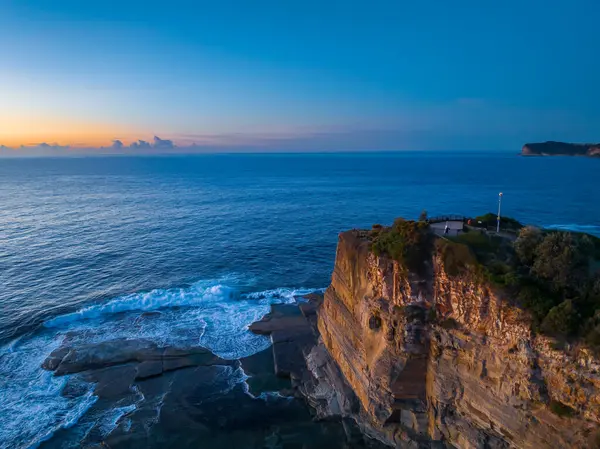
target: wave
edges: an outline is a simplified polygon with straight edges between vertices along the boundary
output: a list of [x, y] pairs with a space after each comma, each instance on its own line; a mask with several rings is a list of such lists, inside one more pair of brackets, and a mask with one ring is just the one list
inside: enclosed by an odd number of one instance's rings
[[[56, 377], [39, 367], [52, 351], [66, 342], [70, 345], [90, 344], [117, 338], [135, 339], [142, 338], [150, 340], [161, 346], [204, 346], [224, 359], [239, 359], [267, 349], [271, 343], [267, 337], [251, 333], [247, 327], [269, 312], [271, 303], [294, 303], [299, 296], [324, 290], [303, 288], [279, 288], [241, 294], [237, 289], [218, 280], [197, 282], [186, 288], [159, 289], [117, 297], [105, 303], [88, 306], [77, 311], [52, 318], [33, 334], [21, 336], [0, 348], [0, 401], [3, 405], [3, 412], [0, 416], [0, 447], [34, 447], [51, 438], [58, 429], [74, 426], [94, 405], [97, 398], [93, 394], [93, 384], [84, 384], [76, 396], [62, 394], [68, 384], [78, 380], [77, 376]], [[108, 432], [122, 421], [127, 425], [127, 415], [134, 411], [133, 405], [121, 404], [98, 423], [102, 434]], [[248, 378], [241, 370], [225, 369], [223, 373], [228, 380], [223, 387], [223, 392]]]
[[570, 231], [576, 232], [580, 232], [592, 234], [600, 236], [600, 225], [593, 225], [571, 224], [554, 224], [545, 226], [543, 228], [552, 229]]
[[218, 300], [231, 300], [238, 294], [234, 289], [220, 284], [204, 288], [195, 284], [187, 289], [156, 289], [148, 292], [131, 294], [111, 300], [104, 304], [86, 307], [75, 312], [62, 315], [49, 320], [44, 323], [44, 327], [60, 327], [75, 321], [98, 318], [107, 315], [135, 311], [144, 311], [148, 312], [166, 308], [200, 305], [204, 302]]

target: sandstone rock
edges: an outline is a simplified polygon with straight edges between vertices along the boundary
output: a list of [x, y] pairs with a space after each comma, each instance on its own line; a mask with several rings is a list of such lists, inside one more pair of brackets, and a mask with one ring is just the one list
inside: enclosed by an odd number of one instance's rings
[[[314, 348], [307, 360], [312, 376], [302, 387], [318, 413], [350, 413], [324, 384], [333, 383], [336, 391], [347, 384], [357, 399], [357, 410], [350, 412], [363, 431], [390, 444], [400, 446], [438, 447], [444, 445], [466, 448], [559, 448], [586, 447], [590, 434], [600, 425], [600, 388], [597, 380], [600, 364], [588, 354], [570, 354], [552, 349], [548, 339], [532, 334], [529, 316], [477, 277], [468, 273], [452, 276], [447, 275], [442, 258], [434, 253], [424, 266], [423, 273], [416, 275], [395, 261], [371, 254], [365, 232], [349, 231], [340, 235], [332, 281], [318, 312], [318, 327], [323, 344], [343, 379], [332, 381], [337, 376], [324, 357]], [[575, 410], [573, 417], [559, 417], [549, 410], [550, 401], [556, 401]], [[430, 322], [427, 317], [431, 308], [437, 312], [438, 320]]]

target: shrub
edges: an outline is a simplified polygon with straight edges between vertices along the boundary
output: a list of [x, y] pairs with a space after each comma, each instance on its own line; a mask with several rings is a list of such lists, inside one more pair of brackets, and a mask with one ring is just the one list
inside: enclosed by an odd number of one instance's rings
[[371, 250], [378, 256], [384, 254], [400, 262], [408, 268], [417, 272], [421, 272], [424, 262], [430, 254], [430, 248], [432, 237], [429, 231], [429, 225], [425, 222], [408, 221], [400, 218], [396, 220], [391, 228], [386, 228], [382, 230], [374, 236], [371, 244]]
[[584, 341], [591, 347], [596, 351], [600, 350], [600, 310], [598, 310], [593, 317], [589, 318], [586, 322], [583, 328]]
[[536, 249], [541, 242], [543, 238], [540, 228], [528, 226], [521, 229], [517, 239], [514, 243], [514, 248], [518, 258], [519, 258], [520, 262], [527, 266], [531, 266], [534, 262]]
[[534, 260], [531, 270], [533, 275], [550, 283], [553, 289], [558, 292], [566, 290], [579, 291], [589, 276], [589, 260], [591, 248], [588, 239], [575, 238], [571, 233], [561, 232], [552, 232], [547, 234], [535, 250]]
[[570, 300], [566, 300], [549, 310], [541, 325], [541, 330], [545, 333], [551, 335], [571, 335], [576, 329], [579, 317], [573, 306], [573, 304]]
[[[524, 226], [520, 222], [515, 219], [508, 217], [501, 216], [501, 220], [500, 224], [502, 229], [507, 230], [512, 230], [516, 231], [522, 228]], [[476, 221], [480, 221], [484, 223], [488, 226], [496, 225], [497, 221], [497, 215], [491, 212], [484, 215], [475, 218]]]
[[551, 400], [549, 406], [550, 410], [557, 415], [561, 417], [570, 417], [575, 415], [576, 411], [572, 408], [566, 405], [559, 401]]
[[513, 267], [506, 263], [499, 261], [495, 261], [487, 266], [488, 274], [488, 279], [493, 283], [499, 286], [513, 286], [518, 283], [519, 279], [513, 269]]
[[521, 287], [519, 292], [517, 298], [522, 307], [528, 310], [532, 313], [534, 321], [534, 327], [538, 327], [549, 312], [558, 302], [554, 294], [549, 292], [535, 283], [524, 283]]
[[441, 255], [446, 273], [452, 277], [458, 276], [479, 265], [475, 256], [467, 245], [446, 240], [438, 239], [436, 243], [437, 248]]

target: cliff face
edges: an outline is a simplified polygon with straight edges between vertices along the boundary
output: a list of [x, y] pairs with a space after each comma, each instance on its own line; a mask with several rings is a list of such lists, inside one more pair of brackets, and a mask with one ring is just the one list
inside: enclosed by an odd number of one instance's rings
[[524, 145], [522, 149], [522, 155], [549, 156], [565, 155], [570, 156], [579, 156], [600, 157], [600, 144], [578, 144], [558, 142], [551, 142], [537, 143], [529, 143]]
[[324, 345], [358, 399], [359, 405], [358, 420], [368, 432], [389, 443], [399, 445], [408, 442], [426, 447], [444, 445], [465, 448], [552, 448], [593, 447], [600, 421], [600, 365], [586, 350], [572, 351], [571, 355], [552, 349], [551, 341], [531, 333], [527, 314], [494, 291], [470, 271], [453, 277], [447, 274], [441, 255], [434, 251], [420, 276], [410, 272], [397, 262], [369, 252], [369, 243], [359, 231], [350, 231], [340, 235], [334, 272], [319, 313], [318, 328]]

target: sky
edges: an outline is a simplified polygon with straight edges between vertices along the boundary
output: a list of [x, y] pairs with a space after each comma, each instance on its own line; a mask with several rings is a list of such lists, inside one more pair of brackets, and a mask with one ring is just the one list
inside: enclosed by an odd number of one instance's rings
[[600, 142], [600, 39], [597, 22], [600, 12], [598, 0], [455, 0], [391, 1], [278, 0], [218, 1], [0, 0], [0, 155], [230, 151], [504, 150], [517, 152], [525, 142], [553, 140], [576, 142]]

